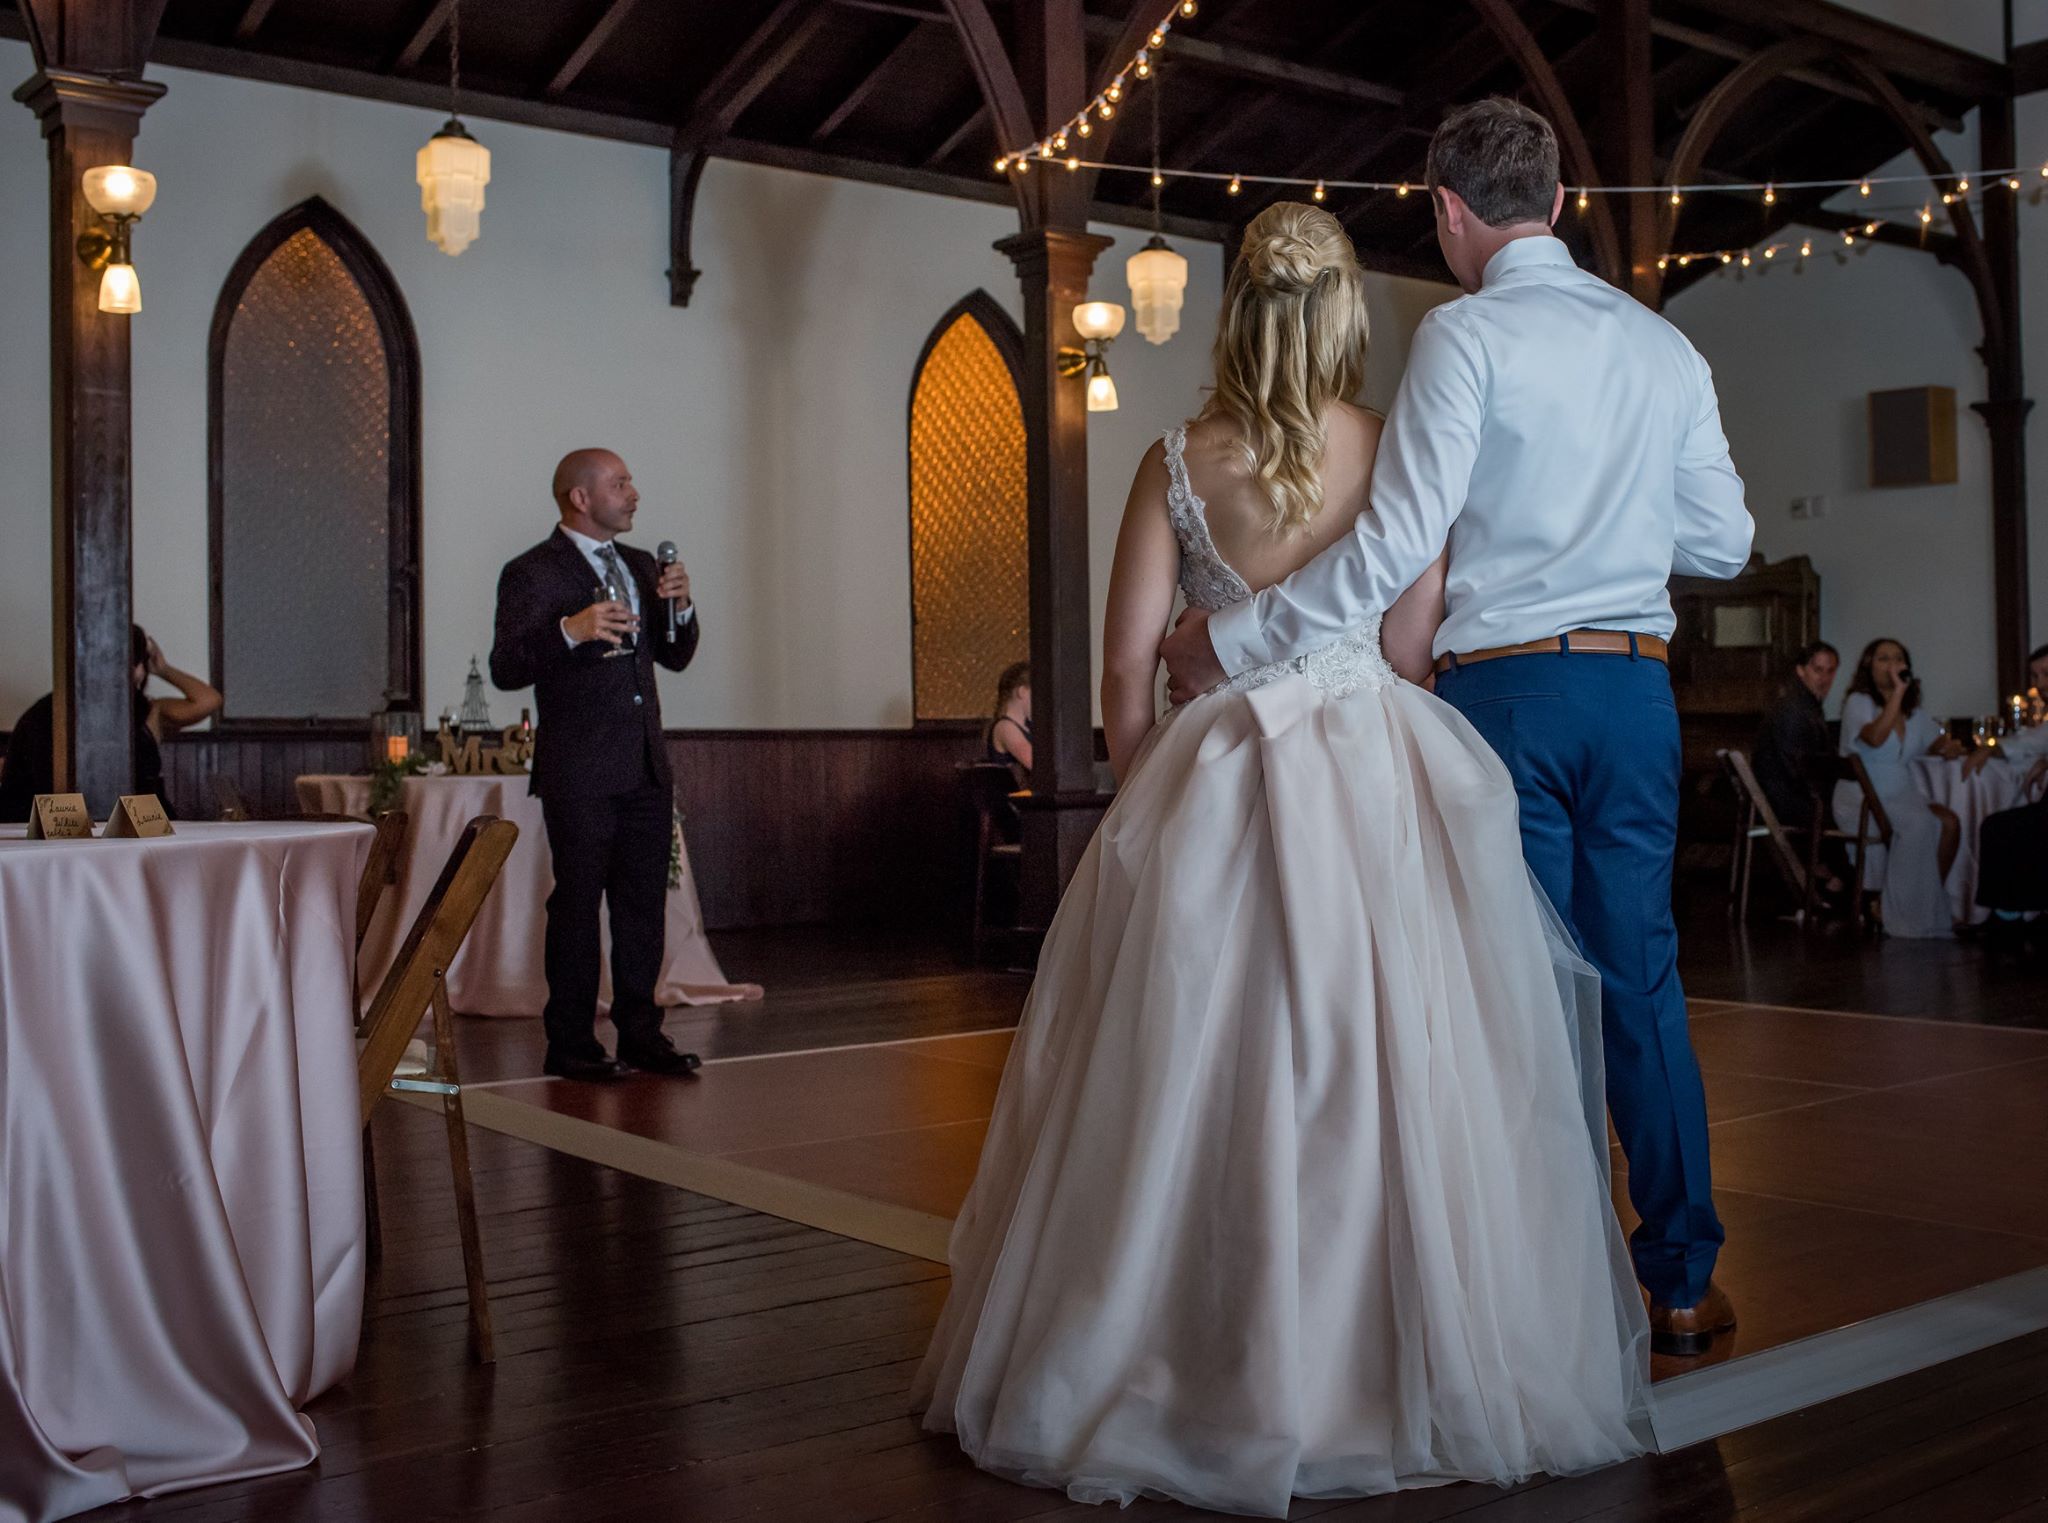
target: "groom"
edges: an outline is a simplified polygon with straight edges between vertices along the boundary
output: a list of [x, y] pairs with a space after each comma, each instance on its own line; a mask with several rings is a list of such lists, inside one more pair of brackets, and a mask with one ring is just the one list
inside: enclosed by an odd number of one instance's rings
[[1736, 1325], [1732, 1304], [1711, 1278], [1723, 1234], [1711, 1197], [1706, 1107], [1677, 970], [1671, 901], [1681, 749], [1665, 655], [1674, 620], [1665, 584], [1672, 573], [1731, 578], [1747, 563], [1754, 526], [1728, 452], [1708, 367], [1675, 327], [1577, 266], [1551, 231], [1563, 201], [1555, 136], [1544, 118], [1511, 100], [1492, 99], [1453, 111], [1432, 138], [1426, 171], [1442, 253], [1466, 295], [1428, 313], [1418, 328], [1357, 529], [1290, 578], [1213, 617], [1191, 610], [1161, 646], [1178, 703], [1247, 668], [1315, 650], [1394, 601], [1449, 545], [1445, 619], [1435, 639], [1437, 689], [1494, 747], [1516, 780], [1525, 857], [1602, 977], [1607, 1094], [1640, 1224], [1630, 1243], [1638, 1276], [1650, 1295], [1653, 1347], [1662, 1354], [1701, 1355]]

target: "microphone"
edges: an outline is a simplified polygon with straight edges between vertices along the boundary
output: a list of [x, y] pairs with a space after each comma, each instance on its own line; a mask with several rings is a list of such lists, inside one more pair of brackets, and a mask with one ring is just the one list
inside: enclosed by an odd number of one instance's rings
[[[664, 540], [657, 546], [657, 560], [660, 566], [665, 568], [675, 564], [678, 559], [678, 549], [673, 541]], [[676, 639], [678, 614], [674, 597], [665, 600], [667, 604], [667, 638], [671, 643]]]

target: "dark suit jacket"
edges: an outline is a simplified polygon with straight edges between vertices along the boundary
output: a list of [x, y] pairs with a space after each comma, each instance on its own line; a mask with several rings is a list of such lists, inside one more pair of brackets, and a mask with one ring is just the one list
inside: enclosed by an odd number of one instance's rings
[[597, 601], [597, 575], [576, 545], [558, 528], [542, 543], [507, 563], [500, 575], [490, 672], [494, 685], [506, 691], [534, 687], [536, 738], [529, 791], [535, 794], [609, 796], [653, 783], [670, 790], [674, 784], [664, 741], [655, 676], [655, 662], [679, 672], [688, 666], [699, 644], [700, 616], [679, 621], [675, 641], [668, 641], [665, 605], [655, 597], [658, 564], [649, 552], [614, 542], [637, 586], [642, 622], [634, 659], [607, 659], [608, 642], [591, 641], [570, 647], [559, 622]]
[[1815, 765], [1832, 757], [1837, 747], [1829, 731], [1822, 704], [1804, 685], [1795, 679], [1784, 686], [1766, 715], [1753, 747], [1752, 765], [1757, 781], [1784, 825], [1803, 829], [1809, 824], [1813, 804], [1818, 795], [1812, 779]]
[[[7, 745], [4, 764], [0, 764], [0, 822], [19, 823], [29, 820], [35, 795], [54, 791], [54, 695], [44, 695], [19, 717]], [[134, 792], [156, 794], [170, 816], [176, 817], [165, 791], [160, 746], [146, 726], [152, 701], [138, 692], [133, 701], [134, 731]]]

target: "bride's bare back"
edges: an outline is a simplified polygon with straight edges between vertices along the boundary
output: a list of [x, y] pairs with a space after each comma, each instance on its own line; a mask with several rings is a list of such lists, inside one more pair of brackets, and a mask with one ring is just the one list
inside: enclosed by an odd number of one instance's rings
[[1351, 531], [1360, 512], [1364, 509], [1383, 420], [1362, 408], [1339, 403], [1326, 414], [1327, 444], [1320, 474], [1324, 504], [1302, 532], [1274, 533], [1271, 500], [1256, 479], [1237, 428], [1228, 418], [1208, 417], [1188, 426], [1184, 456], [1191, 489], [1204, 502], [1206, 520], [1219, 556], [1256, 592], [1284, 579]]

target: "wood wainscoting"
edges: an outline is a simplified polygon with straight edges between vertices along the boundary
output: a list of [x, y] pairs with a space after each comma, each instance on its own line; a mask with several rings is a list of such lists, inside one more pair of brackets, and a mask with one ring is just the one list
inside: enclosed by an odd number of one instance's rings
[[[980, 723], [922, 725], [910, 730], [712, 730], [668, 732], [667, 740], [705, 921], [711, 929], [813, 923], [907, 923], [964, 917], [973, 838], [953, 768], [982, 754]], [[189, 819], [214, 817], [213, 773], [231, 778], [256, 816], [275, 817], [299, 808], [292, 782], [302, 773], [354, 773], [365, 768], [368, 734], [278, 729], [178, 735], [164, 745], [166, 787], [177, 810]]]

